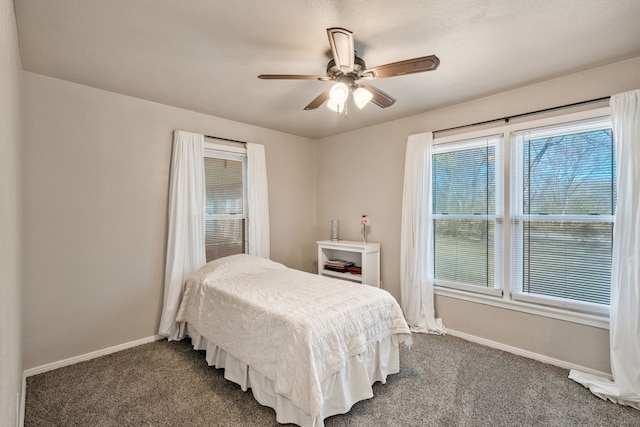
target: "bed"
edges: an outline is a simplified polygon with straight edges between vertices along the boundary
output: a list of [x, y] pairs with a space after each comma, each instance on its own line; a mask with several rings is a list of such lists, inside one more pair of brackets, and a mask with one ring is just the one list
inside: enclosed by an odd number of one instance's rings
[[182, 336], [189, 336], [195, 350], [206, 350], [206, 360], [209, 365], [224, 369], [225, 378], [238, 384], [245, 391], [250, 389], [258, 402], [275, 410], [277, 422], [322, 427], [326, 417], [348, 412], [355, 402], [373, 397], [372, 385], [378, 381], [385, 383], [388, 375], [399, 372], [399, 345], [411, 343], [410, 330], [396, 301], [389, 293], [378, 288], [303, 272], [266, 259], [248, 255], [236, 255], [209, 262], [185, 282], [184, 292], [177, 316]]

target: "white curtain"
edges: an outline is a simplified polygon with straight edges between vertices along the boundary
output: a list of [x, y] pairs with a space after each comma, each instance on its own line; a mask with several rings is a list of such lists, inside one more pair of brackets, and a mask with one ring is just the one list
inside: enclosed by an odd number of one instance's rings
[[264, 146], [260, 144], [247, 143], [247, 185], [248, 207], [248, 234], [249, 254], [266, 258], [270, 258], [269, 217], [268, 192], [267, 179], [266, 162]]
[[406, 153], [401, 231], [401, 305], [408, 323], [412, 331], [425, 333], [444, 334], [446, 330], [441, 319], [435, 317], [433, 284], [434, 280], [433, 251], [433, 233], [431, 187], [431, 157], [433, 141], [433, 136], [431, 132], [409, 136]]
[[179, 327], [175, 320], [182, 296], [183, 282], [206, 263], [205, 246], [205, 193], [203, 155], [204, 151], [204, 135], [181, 131], [175, 131], [174, 135], [171, 167], [168, 218], [169, 226], [166, 259], [164, 305], [158, 334], [174, 340], [179, 339]]
[[613, 381], [607, 379], [573, 370], [568, 377], [587, 387], [600, 398], [640, 409], [640, 214], [640, 90], [613, 95], [610, 102], [613, 126], [613, 134], [616, 147], [617, 179], [617, 199], [612, 257], [612, 269], [610, 331], [610, 356]]

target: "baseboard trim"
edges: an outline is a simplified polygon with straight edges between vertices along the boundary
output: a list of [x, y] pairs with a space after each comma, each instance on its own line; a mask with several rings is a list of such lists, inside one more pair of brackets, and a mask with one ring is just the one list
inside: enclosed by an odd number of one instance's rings
[[158, 335], [152, 336], [129, 342], [110, 347], [58, 361], [39, 366], [25, 370], [23, 375], [25, 379], [30, 376], [35, 375], [88, 360], [120, 351], [130, 348], [164, 339], [165, 337]]
[[536, 353], [516, 347], [479, 337], [447, 328], [447, 334], [454, 336], [473, 342], [493, 348], [549, 364], [560, 367], [564, 369], [575, 369], [587, 373], [611, 379], [613, 378], [611, 374], [558, 359]]

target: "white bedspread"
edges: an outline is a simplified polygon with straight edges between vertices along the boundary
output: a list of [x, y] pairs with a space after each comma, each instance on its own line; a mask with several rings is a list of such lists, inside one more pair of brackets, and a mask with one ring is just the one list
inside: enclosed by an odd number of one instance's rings
[[211, 262], [201, 269], [186, 284], [184, 296], [176, 320], [193, 325], [203, 336], [274, 382], [276, 392], [286, 397], [312, 417], [319, 413], [324, 399], [319, 385], [325, 378], [341, 369], [349, 358], [363, 352], [368, 344], [397, 333], [401, 343], [410, 338], [410, 330], [395, 299], [386, 291], [365, 285], [338, 280], [290, 269], [278, 263], [247, 255], [238, 255]]

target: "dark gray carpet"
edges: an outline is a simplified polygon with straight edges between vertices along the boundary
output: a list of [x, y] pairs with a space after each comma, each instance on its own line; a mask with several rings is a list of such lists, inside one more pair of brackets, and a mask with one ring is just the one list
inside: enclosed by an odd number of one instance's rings
[[[580, 385], [568, 379], [566, 370], [472, 343], [455, 337], [414, 334], [414, 345], [401, 351], [401, 373], [389, 377], [387, 384], [374, 385], [375, 398], [357, 403], [348, 414], [331, 417], [324, 421], [329, 426], [640, 426], [640, 411], [601, 400]], [[27, 378], [25, 425], [42, 427], [53, 426], [278, 426], [273, 410], [256, 403], [250, 391], [243, 393], [236, 384], [224, 380], [221, 370], [206, 366], [203, 352], [193, 350], [188, 339], [181, 342], [159, 341]]]

